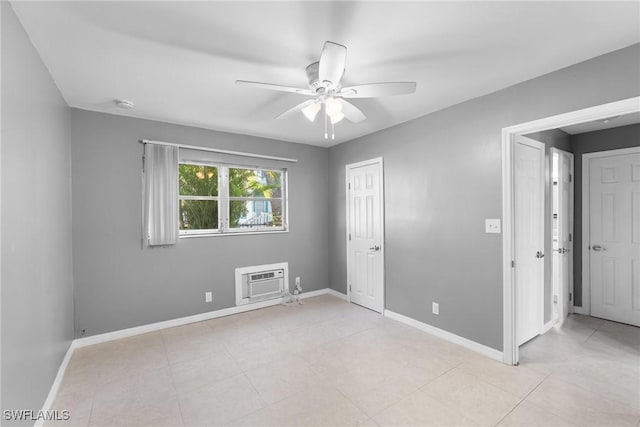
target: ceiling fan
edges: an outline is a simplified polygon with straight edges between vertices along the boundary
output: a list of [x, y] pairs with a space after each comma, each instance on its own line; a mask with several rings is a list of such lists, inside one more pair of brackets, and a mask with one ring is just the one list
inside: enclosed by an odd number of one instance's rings
[[309, 84], [309, 89], [242, 80], [236, 80], [237, 84], [278, 91], [294, 93], [314, 97], [299, 104], [277, 116], [276, 119], [286, 118], [300, 111], [313, 123], [319, 112], [324, 108], [325, 132], [324, 137], [328, 140], [328, 125], [331, 124], [331, 138], [335, 140], [334, 125], [345, 118], [351, 122], [358, 123], [366, 119], [364, 113], [354, 105], [346, 100], [350, 98], [370, 98], [414, 93], [416, 89], [416, 82], [388, 82], [342, 87], [341, 82], [345, 69], [347, 47], [330, 41], [326, 41], [322, 50], [319, 61], [313, 63], [306, 67]]

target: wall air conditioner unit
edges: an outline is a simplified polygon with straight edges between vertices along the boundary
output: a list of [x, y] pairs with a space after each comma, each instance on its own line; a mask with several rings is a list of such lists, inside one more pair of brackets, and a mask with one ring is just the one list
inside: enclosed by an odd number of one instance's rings
[[288, 289], [288, 263], [283, 263], [236, 268], [235, 273], [236, 297], [236, 305], [242, 305], [282, 297], [286, 289]]

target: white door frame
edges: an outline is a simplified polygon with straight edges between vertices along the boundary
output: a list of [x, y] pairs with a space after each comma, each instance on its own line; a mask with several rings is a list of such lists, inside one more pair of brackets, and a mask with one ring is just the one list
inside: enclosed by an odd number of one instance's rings
[[640, 96], [627, 99], [561, 114], [512, 126], [502, 129], [502, 208], [503, 230], [503, 363], [510, 365], [517, 365], [519, 361], [519, 355], [515, 332], [515, 310], [516, 306], [515, 293], [515, 277], [513, 265], [515, 249], [514, 230], [514, 199], [513, 195], [514, 183], [514, 147], [516, 135], [522, 135], [606, 118], [640, 111]]
[[586, 315], [590, 315], [591, 311], [590, 253], [589, 249], [590, 243], [590, 174], [589, 165], [591, 159], [620, 155], [640, 153], [640, 147], [631, 147], [629, 148], [617, 149], [583, 154], [582, 157], [582, 307], [574, 307], [575, 312]]
[[386, 307], [385, 257], [385, 221], [384, 214], [385, 208], [384, 173], [383, 157], [379, 157], [345, 165], [345, 171], [346, 219], [346, 251], [347, 273], [347, 300], [351, 303], [350, 276], [350, 241], [349, 237], [350, 229], [349, 192], [349, 187], [350, 169], [374, 164], [378, 164], [380, 168], [380, 180], [379, 184], [380, 192], [380, 203], [381, 245], [380, 253], [382, 264], [381, 274], [382, 290], [382, 315]]
[[[574, 154], [555, 147], [550, 147], [550, 153], [551, 157], [550, 161], [553, 162], [552, 158], [553, 154], [557, 153], [560, 155], [569, 155], [570, 159], [570, 170], [571, 176], [569, 196], [569, 225], [572, 247], [569, 256], [570, 256], [569, 261], [568, 284], [571, 297], [568, 313], [563, 313], [564, 316], [574, 312], [573, 301], [575, 297], [573, 290], [574, 284], [573, 269], [575, 249], [575, 235], [574, 224], [575, 220], [574, 191], [576, 177], [575, 176], [575, 158]], [[551, 262], [552, 284], [555, 271], [553, 271], [553, 262]], [[553, 211], [551, 208], [551, 224], [553, 224]], [[553, 307], [553, 291], [551, 294], [551, 307]], [[553, 197], [552, 188], [551, 191], [551, 198]], [[553, 208], [553, 202], [551, 199], [551, 205]], [[554, 318], [551, 318], [551, 322], [553, 323]], [[560, 186], [560, 181], [558, 181], [558, 186]], [[552, 244], [552, 253], [553, 251], [553, 242]]]

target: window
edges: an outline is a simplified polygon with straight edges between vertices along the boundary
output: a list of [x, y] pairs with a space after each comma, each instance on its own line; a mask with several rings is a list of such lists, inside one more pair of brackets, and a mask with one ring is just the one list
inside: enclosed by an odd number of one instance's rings
[[229, 228], [234, 229], [246, 229], [282, 227], [283, 221], [282, 171], [235, 168], [229, 168]]
[[219, 227], [219, 189], [218, 168], [210, 166], [186, 164], [179, 164], [179, 231], [193, 231], [197, 233], [218, 231]]
[[196, 235], [274, 231], [286, 231], [286, 171], [236, 166], [194, 164], [180, 163], [179, 168], [179, 229], [181, 235]]

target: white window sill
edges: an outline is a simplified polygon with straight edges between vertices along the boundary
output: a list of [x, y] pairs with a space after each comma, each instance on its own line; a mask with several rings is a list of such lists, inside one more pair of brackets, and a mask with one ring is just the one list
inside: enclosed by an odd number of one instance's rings
[[251, 235], [274, 234], [281, 234], [288, 233], [288, 230], [270, 230], [268, 231], [252, 231], [234, 232], [216, 233], [218, 232], [210, 233], [204, 233], [182, 234], [179, 235], [179, 239], [199, 238], [206, 237], [213, 237], [232, 236]]

